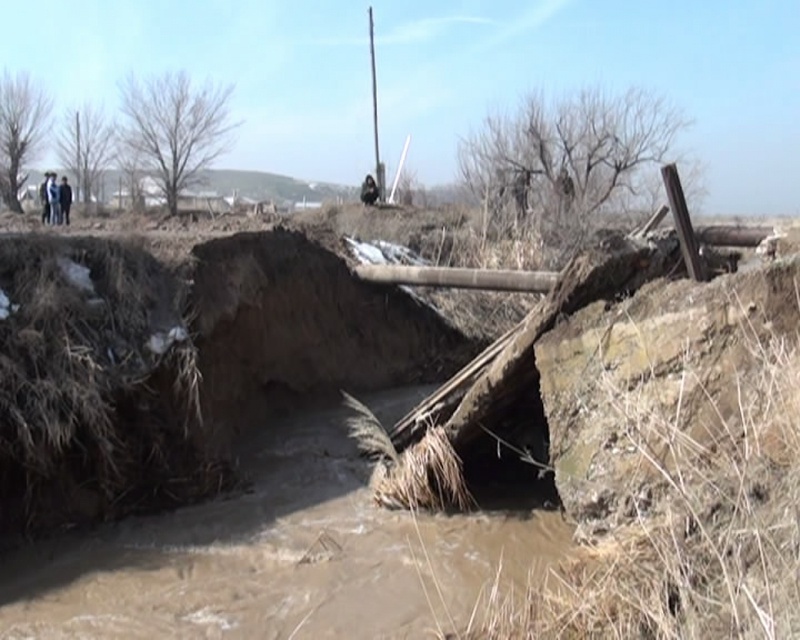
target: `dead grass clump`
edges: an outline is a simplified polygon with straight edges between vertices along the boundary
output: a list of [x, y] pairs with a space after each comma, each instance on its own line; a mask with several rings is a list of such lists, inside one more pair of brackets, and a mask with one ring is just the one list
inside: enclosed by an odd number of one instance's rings
[[353, 414], [346, 421], [350, 437], [355, 439], [361, 452], [367, 457], [379, 460], [385, 460], [396, 465], [399, 461], [399, 455], [388, 434], [374, 414], [362, 403], [352, 396], [343, 392], [345, 406], [352, 410]]
[[431, 427], [421, 441], [399, 455], [388, 434], [374, 414], [364, 404], [343, 392], [345, 405], [353, 411], [352, 417], [347, 420], [349, 435], [355, 439], [362, 453], [378, 462], [372, 483], [375, 502], [380, 506], [391, 509], [444, 511], [453, 508], [463, 511], [470, 509], [474, 503], [464, 481], [462, 462], [442, 427]]
[[645, 508], [634, 503], [628, 521], [610, 534], [582, 547], [574, 556], [550, 576], [546, 585], [531, 586], [526, 593], [503, 595], [497, 586], [482, 604], [483, 618], [475, 625], [481, 638], [590, 637], [659, 638], [790, 638], [800, 633], [800, 454], [800, 351], [795, 341], [777, 337], [768, 342], [750, 339], [751, 366], [739, 373], [733, 393], [738, 399], [738, 413], [727, 417], [709, 393], [705, 399], [718, 421], [699, 438], [676, 426], [679, 419], [636, 403], [638, 389], [614, 389], [610, 407], [628, 427], [628, 440], [644, 461], [640, 471], [631, 475], [629, 489], [647, 480], [661, 497]]
[[373, 486], [375, 500], [378, 505], [391, 509], [443, 511], [453, 509], [460, 511], [469, 510], [475, 503], [466, 486], [461, 460], [455, 451], [443, 427], [431, 427], [421, 441], [404, 451], [398, 462], [378, 475]]
[[[98, 239], [31, 236], [2, 242], [0, 249], [0, 287], [16, 307], [9, 317], [0, 321], [0, 461], [4, 469], [0, 481], [0, 499], [3, 505], [0, 530], [20, 529], [20, 519], [27, 528], [45, 527], [55, 517], [52, 500], [68, 512], [70, 493], [90, 487], [104, 502], [113, 503], [134, 484], [142, 482], [141, 452], [157, 425], [140, 424], [133, 433], [119, 428], [119, 414], [123, 405], [138, 410], [133, 399], [166, 357], [146, 348], [150, 333], [180, 319], [180, 310], [174, 307], [177, 285], [153, 257], [138, 246]], [[185, 342], [171, 355], [182, 354], [184, 368], [178, 378], [185, 387], [187, 402], [196, 402], [196, 369], [191, 342]]]

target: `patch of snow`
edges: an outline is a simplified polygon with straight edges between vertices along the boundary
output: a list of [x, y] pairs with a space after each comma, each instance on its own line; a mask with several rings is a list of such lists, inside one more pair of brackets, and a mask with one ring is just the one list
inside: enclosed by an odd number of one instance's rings
[[181, 326], [175, 326], [167, 332], [158, 332], [153, 334], [148, 341], [147, 346], [150, 351], [156, 354], [161, 355], [165, 353], [175, 342], [182, 342], [188, 339], [188, 334], [185, 328]]
[[4, 320], [8, 318], [12, 313], [16, 313], [20, 307], [18, 304], [12, 304], [10, 300], [3, 290], [0, 288], [0, 320]]
[[405, 264], [417, 266], [425, 266], [430, 264], [429, 262], [408, 248], [404, 246], [382, 241], [377, 241], [376, 244], [391, 263], [400, 264]]
[[59, 257], [57, 260], [58, 265], [66, 279], [74, 286], [86, 292], [94, 294], [95, 290], [94, 285], [91, 279], [90, 269], [67, 258]]
[[369, 243], [359, 242], [348, 237], [345, 237], [345, 241], [350, 245], [351, 251], [356, 259], [363, 264], [387, 264], [388, 262], [381, 249]]
[[[431, 264], [410, 249], [404, 246], [380, 240], [368, 243], [345, 236], [344, 239], [349, 246], [354, 257], [362, 264], [386, 264], [423, 266]], [[418, 295], [411, 287], [404, 285], [398, 287], [419, 303], [432, 309], [441, 315], [440, 310]]]
[[419, 255], [404, 246], [380, 240], [372, 242], [362, 242], [346, 236], [345, 240], [348, 244], [354, 257], [363, 264], [403, 264], [421, 266], [431, 264]]

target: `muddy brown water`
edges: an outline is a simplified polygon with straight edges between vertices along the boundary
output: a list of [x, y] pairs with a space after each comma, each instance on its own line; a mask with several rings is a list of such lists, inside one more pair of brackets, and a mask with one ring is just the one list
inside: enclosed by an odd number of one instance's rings
[[[481, 592], [491, 584], [501, 562], [503, 580], [523, 586], [569, 552], [572, 529], [557, 512], [488, 512], [455, 516], [413, 515], [374, 508], [367, 485], [370, 470], [346, 435], [344, 408], [338, 406], [309, 410], [242, 439], [239, 461], [254, 481], [250, 492], [156, 516], [131, 519], [79, 535], [64, 536], [23, 548], [3, 558], [0, 579], [0, 638], [429, 638], [439, 622], [445, 630], [466, 623]], [[364, 399], [385, 424], [396, 419], [431, 389], [418, 387], [374, 394]], [[446, 610], [435, 592], [437, 583], [447, 603]]]

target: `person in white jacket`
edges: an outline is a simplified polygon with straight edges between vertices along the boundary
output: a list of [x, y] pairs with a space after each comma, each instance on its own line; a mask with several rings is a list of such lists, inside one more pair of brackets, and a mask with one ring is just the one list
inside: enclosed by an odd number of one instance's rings
[[51, 173], [48, 183], [47, 188], [48, 201], [50, 205], [50, 224], [53, 226], [61, 224], [60, 193], [60, 188], [56, 181], [56, 173]]

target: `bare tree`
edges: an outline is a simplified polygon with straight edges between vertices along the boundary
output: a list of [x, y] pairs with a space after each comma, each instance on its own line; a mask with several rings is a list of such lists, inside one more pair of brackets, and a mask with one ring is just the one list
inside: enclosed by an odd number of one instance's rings
[[415, 205], [424, 207], [428, 205], [424, 189], [417, 177], [417, 172], [407, 168], [403, 170], [398, 182], [397, 195], [399, 200], [402, 205], [410, 207]]
[[234, 141], [233, 133], [238, 125], [230, 121], [229, 104], [234, 85], [218, 86], [209, 81], [199, 88], [194, 87], [185, 71], [150, 77], [141, 84], [132, 74], [121, 85], [121, 107], [124, 123], [122, 135], [123, 152], [138, 154], [142, 162], [142, 169], [157, 180], [167, 201], [170, 214], [178, 215], [178, 195], [184, 190], [202, 182], [202, 172], [211, 167], [220, 156], [229, 150]]
[[636, 87], [616, 96], [593, 87], [549, 103], [540, 93], [529, 96], [515, 116], [489, 116], [480, 131], [469, 136], [459, 146], [459, 160], [462, 177], [476, 198], [480, 199], [496, 224], [535, 229], [544, 245], [556, 250], [561, 261], [583, 244], [601, 221], [627, 207], [642, 206], [644, 177], [670, 156], [679, 133], [689, 125], [688, 121], [663, 98]]
[[144, 163], [139, 152], [124, 145], [120, 145], [117, 150], [116, 165], [121, 174], [118, 195], [121, 207], [124, 200], [123, 192], [127, 191], [130, 201], [130, 208], [134, 211], [139, 211], [143, 209], [145, 204], [145, 197], [143, 183], [146, 174], [143, 168]]
[[35, 158], [40, 149], [52, 109], [52, 103], [46, 92], [35, 84], [26, 73], [18, 73], [13, 76], [5, 69], [0, 82], [0, 197], [11, 210], [19, 213], [23, 212], [19, 199], [19, 191], [28, 178], [24, 171], [28, 163]]
[[112, 162], [115, 150], [116, 128], [102, 108], [97, 108], [89, 104], [84, 104], [80, 110], [66, 110], [62, 117], [62, 124], [57, 143], [58, 158], [62, 166], [74, 174], [79, 198], [84, 202], [90, 202], [92, 195], [97, 196], [104, 173]]

